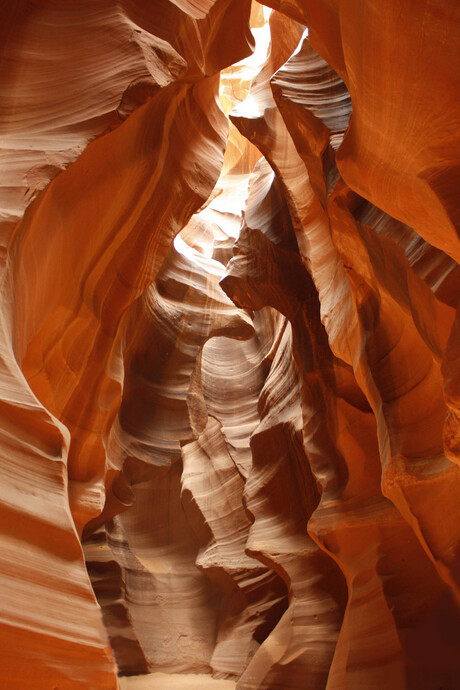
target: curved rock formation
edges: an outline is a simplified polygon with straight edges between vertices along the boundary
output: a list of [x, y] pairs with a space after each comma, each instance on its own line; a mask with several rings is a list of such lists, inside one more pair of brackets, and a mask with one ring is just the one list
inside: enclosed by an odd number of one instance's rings
[[[458, 121], [455, 112], [459, 12], [452, 2], [380, 3], [370, 0], [267, 0], [265, 7], [249, 0], [74, 1], [0, 3], [2, 164], [0, 169], [1, 283], [0, 446], [2, 450], [0, 512], [1, 686], [13, 690], [117, 689], [117, 676], [152, 675], [152, 686], [186, 687], [185, 676], [244, 690], [456, 690], [460, 681], [460, 583], [459, 364]], [[143, 685], [142, 679], [123, 679], [121, 687]]]
[[[129, 309], [156, 276], [173, 238], [207, 198], [219, 173], [226, 139], [226, 121], [216, 102], [219, 70], [248, 53], [247, 3], [214, 2], [204, 10], [165, 2], [147, 9], [142, 3], [128, 2], [114, 9], [111, 3], [77, 3], [66, 9], [51, 0], [45, 3], [23, 2], [12, 9], [2, 5], [8, 97], [5, 175], [8, 182], [2, 202], [7, 232], [22, 209], [16, 190], [45, 183], [58, 167], [68, 164], [95, 135], [99, 135], [68, 168], [55, 177], [30, 205], [8, 240], [2, 279], [3, 317], [2, 360], [4, 457], [11, 458], [5, 467], [2, 554], [3, 564], [2, 648], [8, 653], [2, 667], [2, 682], [12, 688], [47, 688], [54, 682], [63, 687], [117, 687], [113, 662], [84, 563], [79, 534], [87, 522], [101, 513], [112, 478], [107, 472], [106, 437], [120, 405], [123, 376], [124, 325]], [[224, 55], [219, 54], [225, 20], [244, 24], [238, 38]], [[131, 115], [111, 132], [112, 123], [135, 107]], [[30, 138], [35, 140], [32, 154], [20, 152]], [[139, 88], [132, 84], [145, 75], [149, 88]], [[110, 73], [115, 75], [106, 92], [100, 90]], [[21, 143], [12, 160], [9, 151], [17, 138]], [[21, 179], [32, 163], [32, 182]], [[50, 79], [50, 64], [63, 68]], [[49, 114], [56, 108], [56, 120], [49, 122]], [[79, 80], [86, 99], [79, 98]]]
[[[266, 4], [281, 10], [309, 27], [312, 46], [339, 75], [349, 90], [353, 107], [353, 117], [337, 157], [337, 163], [344, 180], [351, 188], [383, 210], [413, 228], [428, 242], [458, 260], [458, 208], [456, 194], [458, 134], [454, 125], [455, 101], [458, 96], [456, 79], [460, 66], [456, 46], [459, 9], [454, 4], [424, 1], [389, 7], [370, 1], [363, 3], [339, 0], [312, 2], [296, 0], [267, 0]], [[395, 40], [395, 36], [401, 36], [403, 40]]]
[[[443, 580], [455, 589], [458, 555], [458, 503], [458, 468], [445, 459], [442, 448], [443, 425], [446, 417], [439, 364], [455, 314], [440, 288], [458, 284], [457, 271], [449, 258], [414, 238], [413, 232], [349, 190], [338, 176], [333, 154], [350, 112], [350, 101], [340, 80], [310, 47], [305, 35], [294, 56], [272, 77], [262, 71], [254, 81], [248, 99], [233, 112], [232, 120], [264, 153], [279, 176], [287, 196], [302, 258], [319, 291], [322, 316], [332, 350], [339, 359], [321, 384], [321, 366], [304, 360], [307, 346], [303, 339], [297, 367], [301, 378], [312, 368], [320, 387], [316, 395], [310, 379], [302, 391], [304, 425], [314, 413], [314, 431], [304, 427], [304, 442], [311, 438], [314, 447], [306, 449], [312, 471], [322, 486], [321, 502], [307, 525], [309, 533], [337, 561], [347, 578], [349, 594], [348, 605], [326, 687], [330, 688], [368, 684], [377, 687], [430, 687], [438, 681], [452, 687], [460, 672], [454, 659], [457, 642], [440, 651], [450, 623], [428, 629], [427, 619], [441, 621], [449, 597]], [[240, 234], [241, 250], [228, 266], [228, 290], [239, 303], [247, 307], [247, 284], [256, 292], [258, 305], [268, 295], [287, 315], [298, 298], [285, 283], [281, 290], [274, 288], [285, 275], [292, 279], [294, 269], [285, 267], [259, 273], [257, 267], [285, 259], [278, 248], [276, 255], [251, 231], [252, 241]], [[391, 577], [412, 582], [408, 587], [415, 597], [402, 603], [384, 583]], [[319, 453], [320, 465], [314, 462], [318, 452], [317, 433], [328, 418], [331, 449]], [[437, 523], [423, 498], [435, 487], [443, 497], [436, 514], [445, 516]], [[375, 495], [370, 504], [370, 457], [380, 457], [382, 464], [382, 490], [379, 463], [375, 467]], [[379, 516], [379, 535], [364, 536], [372, 527], [374, 510]], [[427, 634], [423, 655], [414, 653], [414, 638], [420, 640]], [[377, 546], [377, 559], [370, 551], [366, 558], [359, 544]], [[302, 330], [296, 311], [291, 321], [298, 338]], [[288, 310], [280, 301], [282, 294], [290, 295]], [[348, 528], [343, 525], [345, 505], [351, 521]], [[358, 470], [360, 453], [368, 471]], [[341, 372], [327, 395], [337, 367]], [[324, 412], [314, 410], [322, 396]], [[327, 471], [323, 461], [335, 457]], [[425, 571], [423, 589], [417, 575]], [[434, 562], [442, 579], [436, 574], [428, 558]], [[353, 367], [344, 378], [346, 362]], [[318, 346], [322, 340], [317, 334], [313, 341]], [[433, 274], [425, 271], [429, 261]], [[374, 589], [380, 579], [380, 594]], [[291, 282], [300, 287], [301, 278]]]

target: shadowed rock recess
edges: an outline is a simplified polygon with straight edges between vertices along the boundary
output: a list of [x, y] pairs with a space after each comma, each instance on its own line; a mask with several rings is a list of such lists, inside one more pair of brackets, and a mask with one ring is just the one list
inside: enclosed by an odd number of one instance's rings
[[1, 690], [225, 689], [248, 690], [458, 690], [460, 686], [460, 174], [460, 4], [454, 0], [267, 0], [265, 4], [241, 0], [0, 0], [0, 673]]

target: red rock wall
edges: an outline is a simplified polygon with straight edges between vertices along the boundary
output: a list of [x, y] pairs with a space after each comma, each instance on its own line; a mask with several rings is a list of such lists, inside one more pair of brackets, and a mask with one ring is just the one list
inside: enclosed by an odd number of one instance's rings
[[0, 169], [1, 282], [0, 463], [1, 686], [16, 689], [117, 688], [116, 673], [207, 673], [237, 680], [238, 689], [381, 690], [455, 690], [460, 682], [459, 338], [458, 145], [457, 99], [459, 14], [454, 2], [272, 1], [269, 28], [256, 2], [250, 14], [254, 37], [269, 47], [248, 58], [255, 41], [249, 30], [249, 1], [241, 0], [85, 1], [0, 3], [2, 161]]

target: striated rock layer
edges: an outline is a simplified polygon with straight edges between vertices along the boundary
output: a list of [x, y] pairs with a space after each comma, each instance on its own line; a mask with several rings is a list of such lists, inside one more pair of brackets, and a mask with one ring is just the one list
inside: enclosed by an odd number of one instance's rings
[[[2, 199], [7, 232], [21, 209], [16, 193], [25, 168], [46, 168], [40, 180], [74, 158], [82, 142], [101, 134], [38, 195], [4, 241], [5, 251], [2, 269], [2, 436], [3, 452], [1, 573], [4, 602], [1, 608], [2, 686], [22, 688], [117, 687], [113, 658], [84, 563], [80, 537], [85, 526], [101, 514], [107, 497], [108, 513], [116, 513], [126, 504], [124, 495], [112, 490], [115, 461], [110, 459], [109, 438], [122, 398], [125, 349], [134, 336], [127, 328], [130, 310], [157, 274], [173, 238], [208, 197], [220, 172], [228, 125], [217, 103], [218, 71], [249, 52], [248, 2], [212, 2], [201, 8], [189, 4], [157, 3], [148, 8], [142, 3], [80, 3], [65, 8], [51, 0], [43, 3], [23, 2], [12, 8], [2, 5], [4, 69], [8, 74], [5, 108], [5, 195]], [[236, 41], [221, 55], [222, 33], [227, 22], [243, 25]], [[11, 151], [19, 127], [21, 144], [10, 167]], [[25, 156], [22, 152], [30, 136], [36, 148]], [[146, 77], [148, 89], [136, 86]]]
[[[150, 676], [153, 687], [235, 686], [239, 690], [456, 690], [460, 684], [459, 258], [458, 211], [458, 10], [453, 2], [382, 3], [333, 0], [266, 0], [267, 7], [245, 0], [86, 1], [0, 3], [1, 136], [0, 197], [1, 258], [0, 471], [1, 687], [23, 690], [117, 689], [117, 676]], [[145, 686], [142, 677], [120, 685]]]

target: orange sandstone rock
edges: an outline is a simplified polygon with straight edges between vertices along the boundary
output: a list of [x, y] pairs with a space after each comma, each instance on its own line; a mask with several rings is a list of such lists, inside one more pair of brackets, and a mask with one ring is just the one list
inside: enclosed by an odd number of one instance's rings
[[456, 689], [460, 678], [459, 348], [458, 133], [456, 110], [458, 12], [453, 3], [266, 0], [273, 11], [247, 0], [90, 1], [25, 0], [0, 6], [1, 137], [0, 200], [2, 318], [0, 325], [0, 468], [1, 687], [23, 690], [117, 689], [117, 675], [153, 674], [151, 680], [182, 688], [181, 674], [206, 674], [243, 690]]

